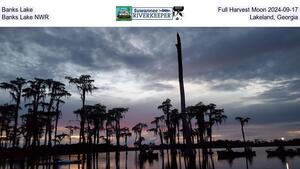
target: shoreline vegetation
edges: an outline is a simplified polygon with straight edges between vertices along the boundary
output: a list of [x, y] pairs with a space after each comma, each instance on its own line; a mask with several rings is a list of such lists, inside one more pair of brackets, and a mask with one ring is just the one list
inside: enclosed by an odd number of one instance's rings
[[[224, 109], [218, 107], [213, 103], [205, 104], [201, 101], [194, 105], [188, 106], [185, 105], [185, 97], [183, 76], [182, 53], [180, 36], [177, 33], [178, 72], [179, 76], [180, 96], [180, 109], [174, 108], [169, 98], [163, 100], [161, 104], [157, 106], [157, 111], [161, 112], [160, 116], [154, 117], [147, 122], [137, 122], [137, 124], [131, 127], [123, 126], [121, 122], [125, 115], [130, 109], [126, 107], [114, 107], [109, 109], [104, 105], [100, 103], [92, 105], [88, 104], [88, 95], [94, 91], [100, 89], [94, 85], [94, 81], [90, 75], [82, 75], [78, 77], [65, 77], [69, 84], [77, 89], [77, 93], [80, 97], [81, 103], [73, 113], [77, 118], [79, 124], [64, 126], [68, 133], [64, 133], [58, 130], [60, 117], [64, 112], [60, 111], [63, 105], [72, 94], [66, 90], [65, 83], [51, 79], [34, 78], [30, 80], [19, 77], [14, 80], [0, 83], [0, 88], [6, 91], [11, 96], [11, 100], [6, 104], [0, 105], [0, 158], [8, 158], [55, 155], [72, 154], [84, 155], [90, 156], [91, 153], [104, 152], [116, 152], [116, 159], [120, 159], [118, 151], [140, 151], [140, 155], [145, 158], [156, 157], [152, 150], [156, 150], [171, 149], [172, 161], [176, 161], [176, 149], [181, 149], [187, 160], [187, 168], [196, 168], [195, 163], [195, 148], [202, 148], [203, 154], [207, 155], [213, 153], [212, 148], [226, 148], [230, 152], [231, 148], [235, 148], [240, 147], [245, 149], [244, 153], [250, 152], [252, 147], [285, 146], [300, 146], [300, 139], [296, 139], [287, 141], [281, 140], [275, 140], [272, 142], [254, 141], [256, 142], [247, 141], [244, 126], [249, 122], [250, 118], [246, 117], [236, 117], [241, 126], [241, 135], [242, 141], [235, 141], [223, 140], [213, 141], [213, 130], [216, 125], [222, 125], [227, 118]], [[146, 132], [153, 133], [158, 139], [158, 143], [145, 144], [146, 139], [143, 134]], [[134, 137], [133, 147], [128, 147], [128, 137]], [[75, 134], [79, 136], [78, 143], [72, 142], [72, 138]], [[61, 145], [67, 141], [68, 144]]]

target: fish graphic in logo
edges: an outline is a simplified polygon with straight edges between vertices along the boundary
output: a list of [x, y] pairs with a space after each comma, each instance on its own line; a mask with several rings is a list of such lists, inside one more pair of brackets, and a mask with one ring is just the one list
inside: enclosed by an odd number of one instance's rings
[[132, 19], [132, 7], [130, 6], [116, 6], [116, 21], [131, 21]]

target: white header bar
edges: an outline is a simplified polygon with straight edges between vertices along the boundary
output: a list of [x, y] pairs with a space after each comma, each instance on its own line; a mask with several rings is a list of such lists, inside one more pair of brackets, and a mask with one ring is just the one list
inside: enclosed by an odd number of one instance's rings
[[[15, 27], [15, 26], [46, 27], [50, 26], [57, 27], [225, 27], [250, 27], [254, 26], [259, 27], [271, 26], [286, 27], [296, 27], [300, 26], [300, 1], [298, 0], [239, 0], [180, 0], [134, 0], [114, 0], [112, 1], [106, 0], [16, 0], [0, 0], [0, 26]], [[174, 6], [179, 7], [183, 7], [182, 11], [168, 11], [164, 9], [174, 9]], [[148, 10], [137, 10], [135, 9], [150, 9]], [[121, 7], [131, 7], [127, 9]]]

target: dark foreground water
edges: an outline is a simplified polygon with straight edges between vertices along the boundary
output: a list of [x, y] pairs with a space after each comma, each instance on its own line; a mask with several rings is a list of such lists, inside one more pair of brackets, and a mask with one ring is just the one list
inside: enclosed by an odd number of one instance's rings
[[[54, 158], [58, 158], [64, 160], [78, 160], [78, 155], [68, 155], [35, 159], [30, 158], [24, 159], [14, 159], [0, 160], [0, 169], [16, 169], [20, 168], [41, 169], [57, 169], [55, 168], [64, 169], [188, 169], [188, 162], [179, 149], [176, 153], [166, 150], [162, 152], [156, 151], [159, 155], [157, 160], [139, 160], [139, 152], [130, 151], [128, 152], [120, 152], [119, 154], [113, 153], [101, 153], [90, 155], [80, 155], [79, 159], [86, 159], [77, 164], [73, 164], [55, 165], [51, 163]], [[254, 148], [257, 155], [252, 159], [240, 158], [236, 158], [233, 160], [219, 160], [215, 149], [215, 153], [212, 155], [203, 156], [200, 149], [197, 149], [194, 158], [195, 159], [194, 163], [197, 169], [300, 169], [300, 156], [281, 158], [282, 159], [276, 157], [268, 158], [265, 150], [268, 148]], [[242, 149], [234, 149], [237, 151]]]

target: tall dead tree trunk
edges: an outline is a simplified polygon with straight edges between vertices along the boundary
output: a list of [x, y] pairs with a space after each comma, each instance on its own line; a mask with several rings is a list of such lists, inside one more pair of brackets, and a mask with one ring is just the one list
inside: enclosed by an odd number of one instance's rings
[[183, 124], [183, 134], [187, 145], [191, 145], [191, 129], [190, 129], [186, 118], [187, 116], [185, 108], [185, 94], [184, 87], [183, 74], [182, 57], [181, 40], [179, 35], [177, 32], [177, 44], [176, 44], [178, 56], [178, 64], [179, 82], [180, 89], [181, 105], [182, 122]]

